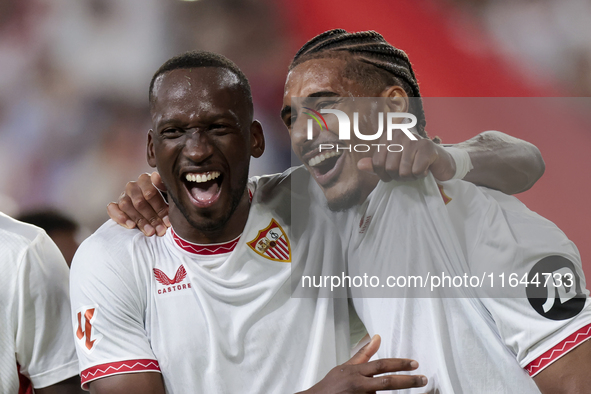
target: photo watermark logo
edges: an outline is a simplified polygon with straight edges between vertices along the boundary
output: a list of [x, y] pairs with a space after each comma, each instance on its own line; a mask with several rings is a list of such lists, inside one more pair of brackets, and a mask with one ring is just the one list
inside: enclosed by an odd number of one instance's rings
[[[374, 141], [380, 139], [384, 132], [384, 123], [386, 123], [386, 140], [391, 141], [394, 130], [401, 130], [409, 139], [417, 141], [417, 137], [410, 131], [417, 123], [417, 119], [415, 115], [407, 112], [389, 112], [387, 113], [379, 112], [378, 117], [378, 130], [373, 134], [365, 134], [361, 133], [359, 125], [359, 112], [353, 112], [353, 133], [356, 138], [363, 141]], [[320, 126], [321, 130], [328, 129], [327, 123], [322, 114], [332, 114], [337, 116], [339, 141], [347, 141], [351, 140], [351, 122], [349, 117], [345, 112], [335, 109], [322, 109], [318, 112], [308, 107], [304, 107], [308, 112], [303, 112], [313, 119], [308, 119], [307, 126], [307, 139], [310, 140], [314, 139], [313, 133], [314, 121]], [[368, 152], [373, 145], [379, 151], [381, 147], [385, 147], [390, 152], [399, 152], [403, 150], [403, 146], [399, 144], [377, 144], [355, 144], [347, 146], [343, 146], [332, 144], [319, 144], [319, 151], [336, 149], [336, 151], [342, 150], [360, 152]], [[411, 121], [405, 123], [396, 123], [393, 119], [407, 119]]]

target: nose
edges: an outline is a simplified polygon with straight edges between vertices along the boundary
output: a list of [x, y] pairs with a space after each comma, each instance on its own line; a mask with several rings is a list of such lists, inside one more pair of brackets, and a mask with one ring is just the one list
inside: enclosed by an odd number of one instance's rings
[[186, 157], [194, 163], [201, 163], [209, 159], [213, 155], [214, 147], [207, 133], [197, 130], [192, 130], [186, 134], [186, 140], [183, 149], [184, 156]]

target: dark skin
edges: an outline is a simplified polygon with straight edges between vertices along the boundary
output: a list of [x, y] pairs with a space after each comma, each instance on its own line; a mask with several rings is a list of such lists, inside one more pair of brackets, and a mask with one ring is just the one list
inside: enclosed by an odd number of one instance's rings
[[85, 392], [81, 389], [80, 376], [75, 376], [71, 378], [50, 386], [43, 388], [33, 390], [37, 394], [81, 394]]
[[[241, 92], [237, 77], [228, 70], [208, 67], [189, 70], [185, 69], [173, 70], [157, 78], [154, 89], [154, 99], [151, 110], [153, 128], [148, 134], [147, 156], [149, 165], [157, 167], [172, 202], [169, 211], [170, 221], [179, 235], [189, 241], [199, 243], [212, 243], [229, 241], [240, 235], [248, 217], [249, 207], [248, 193], [245, 189], [250, 157], [260, 157], [264, 150], [264, 140], [261, 123], [252, 120], [252, 106]], [[189, 189], [197, 183], [186, 181], [187, 174], [211, 174], [220, 173], [214, 195], [205, 202], [193, 197]], [[233, 103], [231, 108], [225, 103]]]
[[[244, 188], [248, 174], [248, 164], [251, 156], [259, 157], [264, 151], [264, 140], [260, 124], [252, 119], [252, 110], [235, 83], [236, 77], [225, 69], [211, 68], [198, 68], [190, 70], [183, 69], [170, 71], [156, 80], [154, 91], [155, 99], [151, 109], [154, 128], [148, 134], [148, 163], [157, 167], [172, 202], [169, 209], [170, 222], [180, 236], [192, 242], [203, 243], [214, 243], [228, 241], [240, 235], [248, 218], [249, 204], [248, 194]], [[420, 387], [427, 383], [421, 376], [399, 376], [372, 378], [375, 374], [414, 370], [419, 365], [407, 359], [386, 359], [368, 363], [369, 359], [377, 350], [380, 341], [377, 337], [354, 358], [340, 368], [347, 373], [330, 372], [319, 384], [319, 389], [310, 389], [309, 393], [363, 393], [400, 388]], [[91, 393], [128, 394], [140, 393], [159, 394], [165, 393], [162, 378], [159, 373], [136, 373], [109, 376], [90, 383]], [[215, 193], [210, 193], [205, 204], [189, 190], [191, 185], [186, 182], [186, 174], [208, 174], [218, 170], [222, 179]]]
[[[455, 146], [468, 152], [474, 168], [465, 176], [465, 180], [510, 194], [518, 193], [527, 190], [543, 175], [545, 168], [544, 162], [539, 151], [534, 145], [499, 132], [488, 131]], [[374, 155], [355, 153], [345, 158], [346, 172], [351, 176], [342, 177], [351, 183], [364, 182], [363, 190], [371, 190], [378, 179], [389, 181], [393, 179], [400, 181], [418, 179], [431, 171], [436, 179], [443, 181], [450, 179], [455, 173], [455, 163], [448, 152], [439, 145], [427, 139], [411, 140], [397, 129], [391, 142], [403, 145], [404, 151], [397, 153], [378, 152]], [[317, 59], [301, 64], [289, 73], [287, 80], [282, 117], [291, 134], [293, 111], [291, 107], [291, 97], [371, 97], [391, 97], [393, 110], [406, 110], [405, 91], [397, 86], [386, 87], [381, 91], [367, 92], [360, 83], [340, 77], [344, 63], [342, 59]], [[137, 181], [129, 182], [117, 203], [110, 203], [107, 208], [110, 217], [121, 225], [130, 228], [138, 227], [147, 236], [157, 235], [162, 236], [170, 225], [168, 207], [156, 189], [166, 191], [158, 173], [140, 175]], [[297, 131], [291, 136], [295, 152], [302, 156], [302, 135]], [[347, 185], [332, 185], [336, 196], [338, 189], [347, 189]], [[349, 188], [356, 188], [354, 183]]]

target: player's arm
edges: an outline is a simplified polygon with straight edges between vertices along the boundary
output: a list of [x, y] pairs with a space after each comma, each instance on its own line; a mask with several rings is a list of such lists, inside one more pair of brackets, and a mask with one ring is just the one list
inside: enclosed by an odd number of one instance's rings
[[161, 374], [153, 372], [145, 372], [143, 373], [136, 373], [130, 374], [114, 375], [91, 382], [89, 386], [91, 394], [164, 394], [165, 392]]
[[71, 378], [50, 386], [40, 389], [34, 389], [35, 394], [81, 394], [85, 392], [81, 389], [79, 376], [75, 376]]
[[405, 389], [416, 387], [424, 387], [427, 383], [427, 378], [421, 375], [389, 375], [374, 377], [377, 375], [402, 371], [410, 371], [415, 369], [419, 366], [415, 361], [407, 359], [384, 359], [369, 361], [372, 356], [376, 353], [380, 345], [380, 337], [376, 335], [347, 362], [334, 368], [318, 383], [311, 388], [298, 394], [308, 394], [355, 393], [359, 394], [379, 391]]
[[60, 251], [50, 238], [43, 232], [36, 237], [22, 256], [17, 278], [17, 294], [15, 302], [17, 332], [15, 332], [16, 342], [16, 357], [21, 373], [31, 380], [35, 393], [82, 393], [77, 376], [78, 365], [73, 342], [71, 338], [68, 281], [69, 271], [66, 263]]
[[360, 160], [358, 165], [361, 170], [377, 173], [383, 181], [398, 180], [411, 180], [426, 176], [430, 170], [436, 179], [443, 181], [458, 178], [510, 194], [522, 192], [529, 189], [544, 174], [545, 166], [538, 148], [527, 142], [496, 131], [484, 132], [464, 142], [451, 146], [455, 151], [427, 139], [411, 140], [398, 129], [393, 136], [392, 144], [400, 144], [404, 149], [400, 152], [376, 151], [373, 157]]
[[588, 393], [591, 386], [591, 356], [591, 341], [588, 340], [553, 363], [533, 378], [535, 382], [543, 394], [581, 394]]
[[128, 246], [129, 240], [121, 241], [121, 230], [112, 226], [109, 230], [99, 231], [83, 242], [75, 255], [71, 269], [71, 309], [74, 340], [79, 361], [79, 367], [83, 388], [98, 393], [164, 393], [159, 364], [152, 350], [151, 344], [146, 332], [144, 318], [147, 305], [147, 289], [146, 274], [133, 263], [134, 257]]

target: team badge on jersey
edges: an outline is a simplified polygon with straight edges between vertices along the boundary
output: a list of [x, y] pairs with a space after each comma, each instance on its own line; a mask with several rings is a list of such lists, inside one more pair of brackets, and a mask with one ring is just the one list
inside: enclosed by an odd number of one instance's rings
[[157, 268], [153, 268], [153, 272], [156, 280], [162, 286], [158, 286], [157, 294], [163, 294], [180, 291], [191, 288], [191, 283], [183, 283], [187, 275], [187, 272], [182, 264], [177, 270], [174, 277], [172, 279], [167, 276], [163, 271]]
[[246, 244], [258, 254], [272, 261], [287, 262], [291, 262], [291, 253], [290, 244], [287, 236], [281, 226], [272, 218], [270, 224], [264, 229], [259, 231], [257, 236]]

